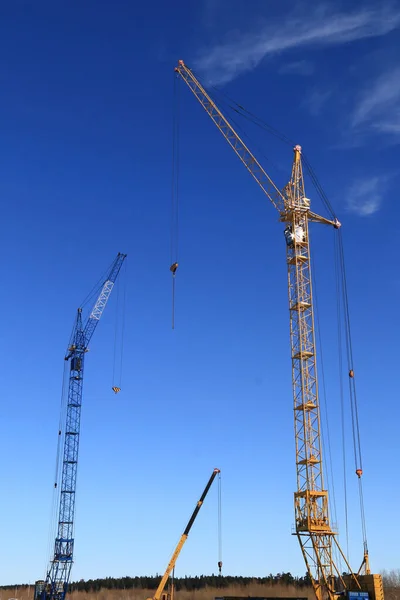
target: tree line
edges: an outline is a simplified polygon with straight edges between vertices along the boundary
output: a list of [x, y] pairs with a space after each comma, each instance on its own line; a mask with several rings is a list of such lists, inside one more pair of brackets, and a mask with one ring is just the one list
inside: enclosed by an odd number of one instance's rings
[[[267, 584], [272, 585], [276, 584], [293, 585], [300, 587], [304, 587], [312, 585], [308, 575], [301, 577], [295, 577], [289, 573], [279, 573], [275, 575], [271, 574], [265, 577], [246, 577], [240, 576], [208, 575], [179, 577], [174, 579], [174, 583], [176, 591], [192, 591], [202, 589], [206, 587], [217, 588], [224, 588], [232, 585], [247, 586], [251, 584]], [[102, 579], [96, 579], [82, 580], [70, 583], [70, 591], [78, 591], [95, 592], [101, 589], [139, 589], [156, 590], [161, 580], [161, 576], [137, 576], [133, 577], [127, 576], [119, 578], [109, 577]]]
[[[310, 586], [311, 582], [308, 574], [301, 577], [293, 576], [290, 572], [271, 575], [264, 577], [252, 577], [221, 575], [204, 575], [192, 577], [187, 576], [174, 579], [175, 589], [187, 591], [201, 590], [207, 587], [217, 589], [235, 585], [245, 587], [252, 584], [265, 585], [293, 585], [301, 589]], [[116, 590], [129, 589], [138, 589], [155, 590], [161, 580], [161, 576], [157, 576], [109, 577], [98, 579], [81, 580], [70, 583], [69, 591], [97, 592], [103, 589]], [[400, 569], [394, 569], [390, 571], [383, 571], [382, 576], [386, 590], [394, 591], [400, 589]], [[28, 588], [28, 584], [15, 584], [11, 585], [0, 586], [0, 589], [9, 589], [14, 588], [23, 589]], [[391, 596], [391, 600], [400, 600], [400, 596], [396, 594], [395, 596]]]
[[[189, 576], [174, 578], [174, 584], [177, 591], [183, 590], [188, 591], [200, 590], [208, 587], [217, 589], [227, 587], [232, 585], [245, 586], [252, 584], [257, 584], [261, 585], [266, 584], [273, 585], [277, 584], [290, 585], [294, 585], [300, 588], [312, 585], [307, 573], [304, 577], [296, 577], [289, 573], [279, 573], [275, 575], [271, 574], [265, 577], [252, 577], [221, 575], [203, 575], [191, 577]], [[103, 589], [113, 590], [132, 589], [137, 589], [156, 590], [161, 580], [161, 575], [154, 576], [139, 576], [109, 577], [98, 579], [79, 580], [69, 584], [69, 591], [97, 592]], [[0, 586], [0, 589], [16, 588], [21, 589], [28, 588], [28, 584], [12, 584], [14, 585]]]

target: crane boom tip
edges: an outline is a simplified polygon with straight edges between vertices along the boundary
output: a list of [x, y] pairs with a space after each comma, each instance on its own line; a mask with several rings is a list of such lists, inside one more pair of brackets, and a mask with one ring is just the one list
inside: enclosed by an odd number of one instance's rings
[[341, 227], [341, 223], [336, 217], [334, 223], [334, 228], [337, 229], [339, 229]]

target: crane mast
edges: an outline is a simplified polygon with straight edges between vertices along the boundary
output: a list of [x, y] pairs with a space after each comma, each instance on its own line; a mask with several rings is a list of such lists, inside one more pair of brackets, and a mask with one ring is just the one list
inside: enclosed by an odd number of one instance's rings
[[[328, 590], [328, 594], [334, 596], [335, 578], [341, 579], [341, 587], [345, 589], [345, 583], [333, 559], [333, 544], [337, 546], [347, 570], [351, 571], [348, 562], [336, 541], [335, 534], [332, 530], [329, 516], [328, 493], [324, 486], [316, 357], [308, 219], [310, 203], [305, 194], [301, 160], [301, 146], [295, 146], [291, 178], [284, 191], [285, 197], [285, 215], [281, 218], [287, 226], [284, 231], [286, 242], [287, 256], [292, 374], [297, 481], [297, 490], [294, 495], [296, 532], [308, 570], [312, 578], [317, 597], [322, 597], [322, 589]], [[354, 576], [355, 588], [362, 589]]]
[[82, 308], [78, 309], [76, 319], [66, 354], [65, 359], [70, 365], [69, 371], [68, 392], [60, 489], [58, 523], [53, 556], [48, 569], [45, 581], [38, 581], [35, 585], [35, 600], [64, 600], [67, 590], [73, 560], [75, 500], [77, 475], [83, 383], [84, 367], [84, 359], [91, 339], [102, 315], [127, 254], [118, 253], [111, 267], [97, 299], [85, 324], [82, 319]]
[[[181, 59], [175, 71], [186, 83], [237, 155], [279, 213], [279, 220], [285, 224], [284, 234], [286, 242], [292, 373], [297, 481], [297, 489], [294, 495], [296, 533], [317, 600], [334, 600], [338, 594], [344, 591], [368, 591], [375, 600], [382, 600], [383, 592], [379, 575], [371, 575], [371, 580], [365, 580], [369, 575], [361, 575], [353, 573], [330, 524], [328, 494], [324, 484], [320, 424], [320, 415], [314, 325], [309, 236], [309, 221], [316, 222], [339, 228], [341, 223], [324, 218], [310, 210], [310, 202], [305, 195], [300, 146], [295, 146], [290, 181], [282, 191], [277, 187], [189, 68]], [[334, 555], [339, 556], [349, 575], [343, 576], [340, 567], [334, 560]]]

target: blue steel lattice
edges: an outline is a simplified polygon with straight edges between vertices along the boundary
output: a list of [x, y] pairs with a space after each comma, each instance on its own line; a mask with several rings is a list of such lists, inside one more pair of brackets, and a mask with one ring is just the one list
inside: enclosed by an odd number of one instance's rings
[[61, 480], [58, 526], [54, 549], [54, 555], [49, 567], [45, 582], [38, 582], [35, 598], [40, 597], [44, 600], [64, 600], [67, 591], [73, 559], [75, 500], [80, 431], [81, 412], [85, 353], [106, 305], [126, 255], [119, 253], [114, 262], [99, 295], [85, 324], [82, 321], [82, 309], [78, 309], [77, 317], [65, 359], [70, 364], [67, 407]]

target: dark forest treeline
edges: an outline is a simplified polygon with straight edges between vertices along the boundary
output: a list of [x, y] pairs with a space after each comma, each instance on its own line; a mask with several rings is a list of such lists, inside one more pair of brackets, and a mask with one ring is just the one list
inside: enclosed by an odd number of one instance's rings
[[[289, 572], [260, 578], [237, 576], [201, 575], [201, 576], [177, 578], [174, 579], [175, 589], [179, 591], [183, 590], [188, 591], [199, 590], [206, 587], [219, 588], [223, 588], [233, 585], [247, 586], [254, 583], [271, 585], [275, 584], [294, 585], [301, 587], [307, 586], [311, 583], [307, 577], [295, 578]], [[141, 577], [130, 577], [126, 576], [121, 578], [109, 578], [85, 581], [73, 582], [70, 587], [71, 591], [97, 591], [101, 589], [130, 589], [134, 588], [139, 589], [156, 590], [161, 579], [161, 576], [151, 577], [139, 576]]]
[[[300, 587], [308, 587], [311, 583], [307, 575], [303, 577], [295, 577], [288, 573], [279, 573], [276, 575], [270, 575], [261, 578], [257, 577], [206, 575], [191, 577], [174, 578], [175, 588], [178, 592], [182, 590], [190, 591], [203, 589], [207, 587], [214, 588], [225, 588], [232, 585], [236, 585], [245, 587], [251, 584], [268, 585], [294, 585]], [[69, 587], [70, 592], [76, 591], [97, 592], [103, 589], [137, 589], [156, 590], [161, 579], [161, 576], [136, 576], [134, 577], [126, 576], [120, 578], [110, 577], [99, 579], [80, 580], [76, 582], [72, 582]], [[29, 586], [17, 584], [17, 588], [24, 588]], [[14, 584], [9, 586], [0, 586], [4, 589], [14, 587]]]

